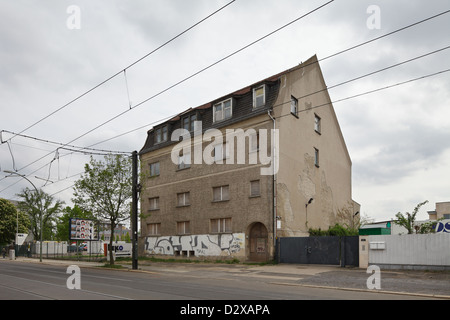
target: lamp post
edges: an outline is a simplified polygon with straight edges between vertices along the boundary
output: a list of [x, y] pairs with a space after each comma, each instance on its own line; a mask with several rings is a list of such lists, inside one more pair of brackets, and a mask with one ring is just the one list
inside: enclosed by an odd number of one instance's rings
[[305, 223], [307, 229], [308, 227], [308, 223], [307, 208], [309, 204], [311, 204], [314, 199], [312, 198], [311, 197], [305, 205], [306, 217], [306, 221]]
[[[42, 225], [43, 220], [42, 217], [42, 204], [40, 200], [39, 203], [40, 221], [40, 262], [42, 262], [42, 233], [43, 235], [42, 228], [43, 230]], [[12, 175], [16, 175], [21, 177], [27, 180], [34, 188], [38, 197], [39, 193], [39, 192], [37, 188], [26, 176], [12, 171], [7, 170], [3, 171]], [[17, 238], [17, 233], [16, 236]]]

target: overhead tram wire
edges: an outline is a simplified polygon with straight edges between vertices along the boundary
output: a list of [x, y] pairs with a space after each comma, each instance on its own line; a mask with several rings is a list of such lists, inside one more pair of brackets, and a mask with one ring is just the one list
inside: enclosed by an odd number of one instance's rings
[[[202, 69], [170, 86], [154, 95], [127, 109], [106, 121], [100, 124], [81, 135], [73, 139], [66, 144], [72, 143], [77, 140], [100, 128], [105, 125], [114, 120], [133, 110], [147, 102], [151, 100], [181, 84], [216, 65], [259, 42], [276, 33], [296, 22], [308, 16], [333, 2], [335, 0], [331, 0], [326, 3], [319, 6], [302, 15], [260, 38], [241, 48]], [[22, 170], [51, 154], [50, 153], [19, 169], [18, 171]]]
[[[68, 149], [71, 148], [70, 151], [84, 153], [93, 151], [91, 152], [98, 154], [131, 154], [131, 152], [120, 151], [116, 151], [101, 149], [96, 149], [88, 147], [83, 147], [66, 144], [60, 142], [56, 142], [26, 135], [20, 133], [16, 133], [6, 130], [1, 130], [1, 133], [8, 133], [14, 135], [14, 137], [18, 137], [17, 136], [41, 142], [51, 144], [58, 145], [62, 146], [58, 149], [70, 150]], [[82, 151], [82, 150], [86, 150], [87, 151]], [[53, 150], [52, 153], [54, 152]]]
[[[117, 72], [111, 76], [101, 82], [90, 89], [79, 95], [65, 104], [60, 107], [41, 119], [30, 125], [18, 133], [21, 134], [53, 115], [69, 106], [70, 105], [88, 94], [121, 74], [126, 72], [126, 70], [132, 67], [138, 63], [162, 48], [175, 40], [191, 30], [205, 21], [211, 17], [224, 9], [236, 1], [237, 0], [232, 0], [220, 8], [210, 14], [175, 36], [156, 48], [132, 63], [123, 69]], [[6, 142], [14, 138], [14, 136], [4, 142]]]
[[[108, 123], [116, 119], [130, 111], [153, 99], [167, 91], [179, 85], [225, 60], [248, 48], [253, 45], [274, 34], [296, 22], [308, 16], [335, 1], [331, 0], [323, 4], [308, 12], [280, 27], [266, 35], [239, 49], [221, 59], [193, 74], [187, 77], [171, 86], [148, 98], [142, 101], [136, 105], [127, 109], [110, 119], [106, 121], [94, 128], [90, 130], [78, 137], [68, 142], [67, 145], [81, 138], [103, 126]], [[22, 170], [39, 161], [54, 152], [51, 152], [23, 167], [17, 170], [18, 171]], [[122, 70], [112, 77], [114, 77], [122, 73], [124, 71]], [[10, 187], [8, 187], [0, 191], [1, 192], [5, 190]], [[24, 133], [23, 129], [20, 133]], [[25, 129], [28, 130], [29, 128]]]
[[[299, 110], [298, 113], [308, 111], [336, 103], [352, 99], [366, 95], [396, 87], [410, 83], [428, 78], [449, 72], [450, 72], [450, 68], [422, 76], [414, 78], [386, 86], [371, 90], [360, 93], [350, 96], [335, 100], [328, 103], [320, 104], [304, 110]], [[63, 189], [52, 194], [53, 195], [57, 194], [66, 190], [74, 186], [74, 184]], [[293, 115], [289, 112], [288, 114], [281, 115], [277, 117], [277, 119], [282, 117], [291, 116]], [[259, 122], [253, 124], [255, 125], [262, 124], [268, 120], [263, 120]], [[284, 104], [280, 104], [273, 107], [279, 107]], [[81, 174], [83, 173], [78, 173]]]
[[[335, 0], [332, 0], [295, 19], [262, 37], [239, 49], [219, 60], [196, 72], [159, 92], [145, 99], [134, 106], [124, 111], [87, 132], [71, 141], [71, 143], [79, 139], [92, 132], [132, 110], [168, 91], [218, 64], [253, 45], [281, 30], [327, 5]], [[347, 52], [362, 46], [399, 32], [446, 14], [450, 12], [450, 9], [437, 14], [411, 24], [395, 30], [386, 34], [382, 35], [340, 51], [323, 58], [315, 62], [310, 63], [312, 64], [317, 63], [336, 56], [343, 53]]]
[[[384, 71], [400, 66], [413, 61], [450, 49], [450, 45], [445, 47], [405, 60], [386, 67], [373, 71], [357, 77], [332, 85], [320, 90], [313, 92], [307, 94], [296, 98], [300, 99], [328, 90], [356, 81], [360, 80], [366, 77], [371, 76]], [[178, 113], [164, 118], [153, 122], [125, 132], [115, 136], [96, 143], [89, 146], [90, 147], [104, 143], [117, 138], [153, 125], [164, 121], [172, 118], [178, 115]], [[281, 106], [282, 105], [277, 105], [273, 107]], [[306, 66], [311, 65], [310, 63]]]
[[[446, 14], [450, 12], [450, 9], [440, 13], [416, 22], [383, 35], [351, 47], [340, 51], [321, 59], [316, 62], [311, 63], [311, 64], [319, 62], [349, 51], [380, 39], [391, 35], [430, 20]], [[243, 50], [251, 45], [256, 43], [274, 33], [280, 30], [312, 12], [311, 11], [280, 28], [261, 38], [244, 47], [222, 59], [190, 76], [155, 95], [146, 99], [133, 107], [133, 109], [146, 102], [163, 93], [198, 74], [206, 70], [220, 62]], [[107, 121], [77, 138], [68, 143], [68, 144], [82, 137], [104, 125], [109, 122], [119, 117], [125, 113], [131, 110], [130, 108], [124, 112]], [[18, 170], [21, 170], [31, 165], [45, 157], [45, 156], [39, 159]], [[329, 4], [331, 1], [323, 5], [323, 6]], [[319, 7], [313, 10], [314, 11], [318, 10]]]

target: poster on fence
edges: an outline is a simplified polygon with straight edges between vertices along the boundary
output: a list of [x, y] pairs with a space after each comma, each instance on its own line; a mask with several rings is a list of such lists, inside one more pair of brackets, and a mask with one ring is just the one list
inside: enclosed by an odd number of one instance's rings
[[69, 221], [69, 228], [70, 240], [93, 241], [99, 240], [99, 230], [98, 226], [95, 221], [87, 219], [75, 218], [71, 218]]

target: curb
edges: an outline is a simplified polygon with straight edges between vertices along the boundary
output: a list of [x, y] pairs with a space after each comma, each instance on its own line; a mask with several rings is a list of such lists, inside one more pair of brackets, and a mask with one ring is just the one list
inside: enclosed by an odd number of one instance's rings
[[425, 297], [441, 299], [446, 299], [450, 300], [450, 296], [444, 295], [438, 295], [422, 293], [400, 292], [395, 291], [377, 290], [362, 289], [354, 288], [339, 287], [329, 286], [314, 285], [306, 284], [293, 283], [273, 282], [269, 282], [269, 284], [289, 286], [294, 286], [327, 289], [340, 290], [347, 291], [366, 292], [379, 293], [388, 294], [403, 295], [412, 296]]

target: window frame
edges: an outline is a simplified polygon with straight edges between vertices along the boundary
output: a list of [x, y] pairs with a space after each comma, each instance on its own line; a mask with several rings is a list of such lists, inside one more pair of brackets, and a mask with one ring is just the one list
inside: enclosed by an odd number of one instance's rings
[[[253, 109], [256, 109], [262, 107], [266, 105], [266, 85], [264, 84], [257, 87], [253, 88]], [[260, 97], [262, 97], [262, 104], [259, 105], [257, 104], [259, 96]], [[257, 91], [259, 90], [262, 89], [262, 94], [258, 95], [257, 96]]]
[[210, 233], [215, 234], [233, 233], [232, 232], [232, 220], [231, 216], [226, 218], [218, 218], [210, 219]]
[[[178, 156], [178, 163], [177, 168], [178, 170], [182, 170], [187, 169], [191, 167], [191, 154], [190, 152], [185, 154], [179, 155]], [[188, 162], [184, 161], [187, 159], [188, 159]]]
[[[226, 143], [218, 144], [214, 145], [214, 163], [223, 163], [223, 160], [228, 159], [230, 156], [230, 146], [229, 144], [225, 142]], [[220, 154], [218, 154], [218, 150], [220, 146]]]
[[[191, 230], [190, 221], [177, 221], [176, 224], [176, 231], [177, 235], [186, 235], [191, 234]], [[181, 227], [182, 225], [182, 229]]]
[[321, 117], [319, 116], [315, 113], [314, 116], [314, 129], [316, 133], [321, 134]]
[[155, 144], [157, 144], [165, 142], [168, 140], [168, 125], [164, 125], [160, 127], [159, 126], [156, 130], [155, 128]]
[[[296, 117], [298, 118], [298, 99], [291, 95], [291, 96], [290, 113]], [[295, 112], [293, 112], [293, 102], [295, 107]]]
[[[150, 163], [149, 165], [149, 169], [150, 177], [156, 177], [160, 175], [160, 162], [158, 161], [156, 162]], [[156, 168], [154, 169], [156, 170], [152, 170], [152, 167]], [[153, 174], [152, 171], [155, 171]], [[157, 166], [157, 170], [156, 169]], [[155, 172], [157, 171], [157, 173]]]
[[[257, 180], [254, 180], [250, 181], [250, 196], [248, 196], [252, 198], [255, 197], [260, 197], [261, 195], [261, 182], [258, 178]], [[258, 183], [257, 191], [258, 191], [257, 193], [253, 193], [254, 190], [253, 185], [254, 183]]]
[[[213, 105], [213, 123], [224, 121], [229, 119], [232, 118], [233, 114], [233, 98], [229, 98]], [[221, 119], [217, 119], [217, 115], [216, 115], [218, 111], [216, 110], [219, 106], [221, 109]], [[225, 110], [227, 108], [228, 109], [229, 107], [230, 111], [230, 114], [227, 118]], [[230, 102], [230, 105], [226, 107], [225, 108], [225, 103], [228, 103], [226, 102]]]
[[[217, 186], [212, 188], [213, 190], [213, 202], [219, 202], [228, 201], [230, 200], [229, 185], [223, 185], [221, 186]], [[216, 199], [215, 194], [215, 190], [219, 189], [220, 187], [220, 199]], [[224, 198], [224, 188], [227, 188], [227, 193], [228, 197], [226, 198]]]
[[314, 165], [317, 167], [321, 166], [320, 165], [320, 160], [319, 149], [314, 147]]
[[160, 230], [161, 228], [161, 223], [148, 223], [147, 226], [147, 235], [150, 236], [156, 236], [161, 234]]
[[[195, 131], [195, 127], [194, 125], [197, 120], [197, 115], [195, 112], [194, 114], [188, 115], [183, 117], [182, 120], [181, 126], [182, 128], [187, 130], [190, 132], [191, 132]], [[187, 127], [186, 126], [187, 123]], [[187, 119], [187, 122], [186, 121]]]
[[[189, 206], [191, 205], [190, 198], [190, 193], [188, 190], [187, 192], [183, 192], [177, 193], [177, 207], [184, 207]], [[183, 196], [183, 200], [184, 201], [180, 202], [180, 198], [181, 194]], [[186, 196], [187, 194], [187, 198]]]
[[[149, 202], [149, 207], [148, 211], [155, 211], [160, 210], [160, 197], [158, 196], [156, 197], [152, 197], [148, 198]], [[154, 201], [154, 205], [153, 203]]]

